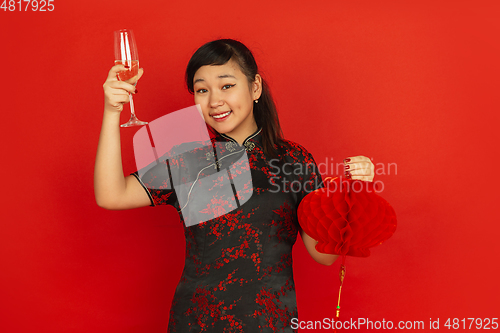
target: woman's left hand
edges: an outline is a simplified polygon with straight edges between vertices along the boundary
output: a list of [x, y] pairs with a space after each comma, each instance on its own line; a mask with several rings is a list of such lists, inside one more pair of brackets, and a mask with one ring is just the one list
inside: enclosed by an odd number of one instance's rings
[[345, 176], [352, 179], [366, 181], [373, 181], [374, 175], [374, 165], [371, 160], [367, 157], [363, 156], [355, 156], [353, 157], [349, 157], [344, 160], [344, 164]]

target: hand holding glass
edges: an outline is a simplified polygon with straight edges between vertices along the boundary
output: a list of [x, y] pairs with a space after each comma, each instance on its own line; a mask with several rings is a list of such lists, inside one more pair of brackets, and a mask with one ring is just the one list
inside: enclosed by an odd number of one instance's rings
[[[128, 69], [118, 73], [117, 76], [118, 80], [122, 81], [126, 81], [138, 75], [139, 67], [139, 58], [135, 39], [132, 30], [124, 29], [114, 32], [115, 65], [123, 65]], [[148, 123], [141, 121], [136, 117], [135, 113], [132, 94], [129, 94], [131, 114], [131, 119], [126, 123], [121, 125], [121, 127], [140, 126]]]

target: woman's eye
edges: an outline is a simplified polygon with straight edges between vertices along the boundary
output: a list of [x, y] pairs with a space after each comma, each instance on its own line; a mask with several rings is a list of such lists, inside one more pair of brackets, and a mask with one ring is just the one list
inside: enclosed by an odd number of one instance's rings
[[224, 89], [222, 90], [228, 89], [236, 85], [234, 84], [226, 84], [228, 85], [224, 85], [222, 89]]
[[200, 93], [204, 93], [208, 90], [204, 89], [199, 89], [195, 92]]

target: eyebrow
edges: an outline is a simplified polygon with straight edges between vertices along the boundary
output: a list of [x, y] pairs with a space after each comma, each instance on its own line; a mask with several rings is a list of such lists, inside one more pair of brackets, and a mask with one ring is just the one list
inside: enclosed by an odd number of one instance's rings
[[[226, 78], [232, 78], [236, 79], [236, 77], [232, 75], [228, 74], [223, 74], [218, 76], [219, 79]], [[200, 79], [197, 79], [192, 83], [195, 84], [198, 82], [201, 82], [206, 81], [202, 78], [198, 78]]]

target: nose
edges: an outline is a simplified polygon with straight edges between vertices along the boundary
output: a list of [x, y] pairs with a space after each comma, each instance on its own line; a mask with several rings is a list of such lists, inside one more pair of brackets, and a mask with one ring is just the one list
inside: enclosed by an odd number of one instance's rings
[[224, 101], [221, 99], [220, 95], [216, 93], [212, 93], [210, 96], [210, 101], [209, 101], [211, 109], [212, 108], [216, 108], [224, 105]]

